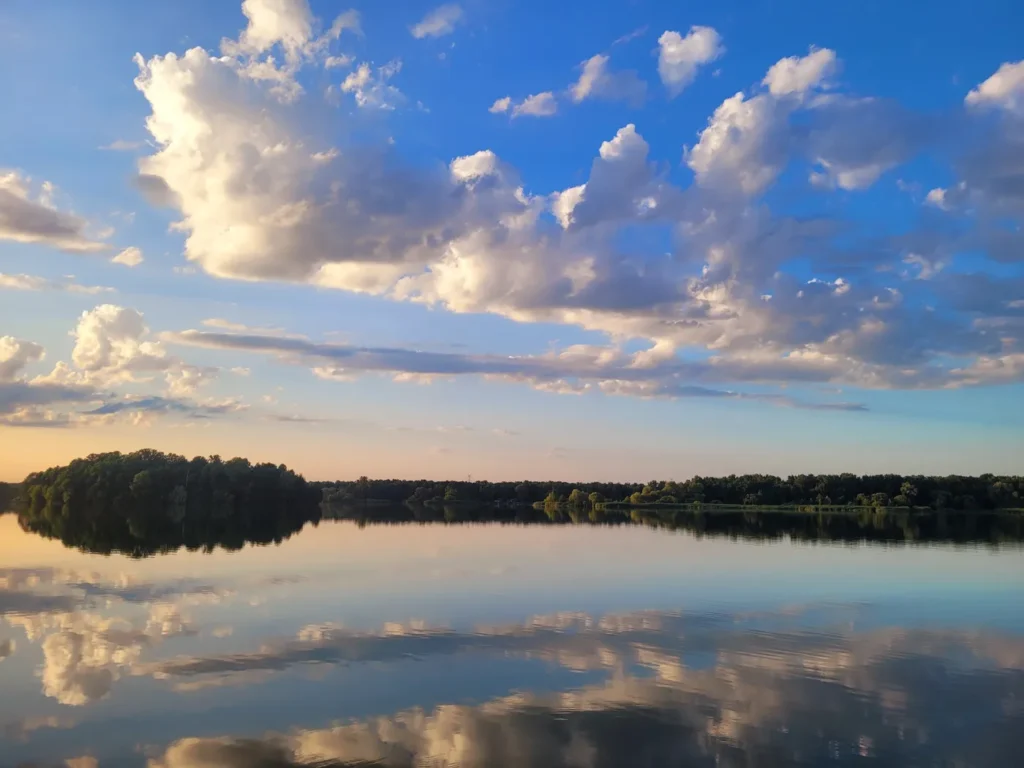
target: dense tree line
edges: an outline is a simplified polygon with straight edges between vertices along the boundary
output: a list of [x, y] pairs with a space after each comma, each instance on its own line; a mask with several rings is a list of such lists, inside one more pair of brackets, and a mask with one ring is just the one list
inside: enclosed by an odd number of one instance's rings
[[301, 529], [307, 522], [319, 520], [320, 491], [283, 465], [257, 464], [238, 458], [223, 461], [219, 456], [192, 458], [146, 450], [126, 454], [116, 453], [96, 454], [28, 476], [22, 484], [19, 519], [23, 528], [93, 552], [118, 552], [138, 556], [185, 547], [239, 549], [247, 543], [276, 543]]
[[795, 475], [784, 478], [768, 475], [732, 475], [725, 477], [695, 477], [683, 482], [659, 481], [643, 484], [604, 483], [449, 481], [374, 480], [364, 477], [352, 482], [318, 483], [327, 502], [341, 504], [383, 502], [429, 505], [471, 503], [514, 507], [542, 502], [590, 507], [611, 502], [635, 505], [658, 504], [722, 504], [742, 506], [830, 506], [881, 508], [912, 507], [969, 511], [1024, 507], [1024, 476], [975, 476], [831, 475]]

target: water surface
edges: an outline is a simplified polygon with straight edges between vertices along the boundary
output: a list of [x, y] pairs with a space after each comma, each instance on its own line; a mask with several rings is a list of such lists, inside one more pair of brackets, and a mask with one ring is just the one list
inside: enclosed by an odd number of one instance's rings
[[835, 540], [765, 518], [672, 530], [635, 525], [360, 524], [346, 519], [310, 525], [276, 545], [166, 553], [144, 558], [91, 554], [21, 530], [11, 514], [0, 519], [0, 765], [89, 766], [551, 766], [1016, 765], [1024, 743], [1024, 552], [1013, 534], [1020, 523], [973, 523], [969, 536], [954, 522], [945, 539], [934, 525], [854, 536], [845, 522]]

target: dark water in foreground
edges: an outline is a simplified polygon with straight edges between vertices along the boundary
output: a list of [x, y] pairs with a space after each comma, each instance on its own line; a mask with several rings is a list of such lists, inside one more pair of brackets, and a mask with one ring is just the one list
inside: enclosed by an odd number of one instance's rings
[[844, 522], [835, 535], [778, 529], [779, 522], [748, 518], [723, 531], [687, 526], [366, 525], [344, 520], [308, 526], [279, 545], [208, 553], [182, 551], [143, 559], [89, 554], [20, 530], [12, 515], [0, 520], [0, 766], [211, 768], [215, 766], [575, 766], [1017, 766], [1024, 755], [1024, 552], [1012, 523], [943, 531], [924, 522], [907, 532], [860, 535]]

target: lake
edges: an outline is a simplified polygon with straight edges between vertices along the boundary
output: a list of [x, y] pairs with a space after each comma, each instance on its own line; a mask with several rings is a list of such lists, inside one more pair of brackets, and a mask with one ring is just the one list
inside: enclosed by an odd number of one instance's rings
[[769, 516], [744, 516], [733, 526], [711, 521], [672, 529], [642, 525], [361, 524], [352, 520], [322, 520], [267, 546], [161, 553], [147, 558], [92, 554], [21, 530], [14, 515], [0, 520], [0, 766], [211, 768], [215, 766], [577, 766], [1019, 766], [1024, 747], [1024, 559], [1019, 520], [918, 524], [914, 534], [853, 535], [806, 535], [804, 520], [791, 515], [792, 532]]

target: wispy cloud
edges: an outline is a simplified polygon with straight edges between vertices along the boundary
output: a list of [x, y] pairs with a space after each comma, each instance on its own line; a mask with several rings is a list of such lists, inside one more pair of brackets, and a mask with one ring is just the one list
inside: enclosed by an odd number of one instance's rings
[[72, 275], [58, 280], [23, 274], [10, 274], [0, 273], [0, 289], [28, 291], [59, 291], [89, 295], [114, 292], [115, 288], [100, 286], [88, 286], [77, 283]]
[[411, 35], [419, 40], [428, 37], [440, 37], [453, 33], [457, 24], [463, 20], [463, 10], [459, 4], [445, 4], [433, 10], [419, 22], [410, 28]]

